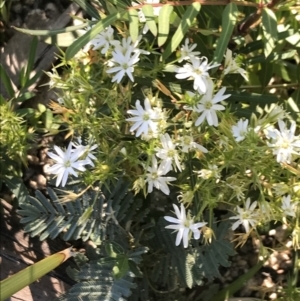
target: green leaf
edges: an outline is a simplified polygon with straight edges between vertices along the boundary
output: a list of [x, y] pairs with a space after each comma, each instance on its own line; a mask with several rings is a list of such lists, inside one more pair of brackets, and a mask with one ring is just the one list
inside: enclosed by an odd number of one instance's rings
[[227, 49], [229, 41], [230, 41], [234, 28], [237, 21], [238, 11], [237, 5], [233, 3], [229, 3], [225, 8], [222, 17], [222, 31], [219, 39], [218, 40], [216, 48], [214, 53], [214, 57], [213, 61], [216, 63], [220, 63], [222, 60]]
[[197, 15], [199, 12], [201, 7], [200, 3], [196, 2], [193, 2], [186, 10], [178, 27], [170, 42], [167, 46], [163, 54], [162, 55], [163, 60], [166, 60], [176, 49], [180, 43], [183, 39], [188, 30], [191, 26], [194, 19]]
[[146, 19], [146, 23], [150, 30], [152, 34], [156, 37], [157, 35], [157, 26], [155, 21], [155, 17], [153, 7], [152, 5], [144, 5], [142, 8], [142, 10], [144, 14]]
[[18, 200], [18, 204], [20, 204], [24, 203], [29, 195], [28, 191], [21, 178], [19, 178], [11, 176], [6, 176], [5, 178], [4, 176], [4, 181], [7, 186], [13, 193], [17, 199]]
[[125, 12], [121, 13], [118, 13], [110, 15], [98, 22], [92, 29], [87, 32], [73, 43], [67, 48], [65, 56], [66, 56], [66, 60], [69, 60], [83, 47], [99, 33], [109, 26], [117, 20], [121, 18], [124, 13]]
[[290, 42], [289, 43], [295, 47], [300, 47], [300, 36], [299, 32], [296, 32], [295, 34], [286, 38], [286, 41]]
[[84, 0], [72, 0], [76, 3], [90, 16], [95, 19], [99, 20], [100, 18], [98, 11], [96, 10], [94, 6], [91, 5], [88, 1]]
[[139, 22], [138, 13], [136, 9], [129, 9], [129, 28], [130, 36], [133, 42], [134, 42], [138, 39], [139, 31]]
[[168, 37], [170, 26], [170, 16], [173, 11], [173, 6], [167, 4], [162, 7], [159, 13], [158, 20], [158, 46], [161, 47], [166, 41]]
[[119, 279], [126, 275], [129, 269], [128, 257], [126, 255], [122, 255], [117, 261], [117, 266], [116, 264], [113, 268], [113, 274], [116, 279]]
[[30, 74], [34, 69], [35, 60], [36, 56], [36, 53], [38, 45], [38, 39], [37, 37], [33, 37], [30, 48], [28, 60], [26, 67], [26, 71], [24, 77], [24, 81], [22, 85], [22, 89], [23, 88], [26, 86], [30, 76]]
[[262, 26], [263, 34], [264, 40], [263, 38], [264, 44], [264, 51], [265, 57], [267, 57], [271, 54], [274, 49], [276, 45], [276, 42], [278, 38], [277, 29], [277, 19], [275, 15], [272, 10], [268, 8], [264, 8], [262, 12]]
[[2, 64], [0, 64], [0, 77], [8, 94], [10, 98], [14, 97], [15, 92], [14, 91], [12, 83]]
[[294, 112], [298, 113], [300, 112], [299, 108], [300, 104], [300, 89], [296, 89], [291, 95], [288, 99], [287, 101], [290, 107]]
[[271, 79], [273, 75], [273, 63], [265, 62], [263, 63], [261, 63], [261, 70], [258, 71], [258, 76], [261, 84], [263, 88], [267, 86]]
[[35, 30], [13, 27], [14, 29], [18, 31], [29, 35], [38, 36], [51, 36], [56, 35], [61, 33], [70, 32], [76, 31], [76, 30], [85, 28], [95, 23], [93, 22], [95, 21], [90, 21], [85, 23], [60, 29], [50, 30]]

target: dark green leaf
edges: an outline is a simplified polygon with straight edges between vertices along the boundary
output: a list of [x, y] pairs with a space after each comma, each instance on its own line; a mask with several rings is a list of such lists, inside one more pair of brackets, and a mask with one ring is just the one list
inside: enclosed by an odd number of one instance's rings
[[11, 98], [13, 97], [15, 93], [13, 87], [12, 83], [9, 76], [8, 75], [5, 70], [1, 63], [0, 65], [0, 77], [9, 96]]

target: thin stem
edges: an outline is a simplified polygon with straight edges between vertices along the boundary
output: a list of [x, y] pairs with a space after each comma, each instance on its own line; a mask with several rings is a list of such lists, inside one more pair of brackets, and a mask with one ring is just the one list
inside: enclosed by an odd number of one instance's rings
[[127, 8], [130, 9], [139, 9], [143, 7], [145, 5], [150, 5], [153, 7], [161, 7], [167, 4], [173, 6], [188, 6], [192, 4], [193, 3], [199, 3], [202, 5], [208, 5], [212, 6], [221, 5], [226, 5], [230, 3], [234, 3], [238, 6], [245, 6], [259, 8], [259, 4], [246, 1], [237, 1], [223, 0], [219, 1], [203, 0], [190, 0], [188, 1], [167, 1], [163, 3], [147, 4], [143, 4], [137, 5], [130, 7]]
[[[281, 88], [298, 87], [299, 87], [299, 83], [292, 83], [288, 84], [277, 84], [269, 85], [265, 87], [264, 88], [264, 89]], [[259, 85], [250, 85], [248, 86], [240, 86], [240, 89], [256, 89], [263, 88], [263, 86]], [[230, 86], [227, 86], [227, 88], [230, 88]]]

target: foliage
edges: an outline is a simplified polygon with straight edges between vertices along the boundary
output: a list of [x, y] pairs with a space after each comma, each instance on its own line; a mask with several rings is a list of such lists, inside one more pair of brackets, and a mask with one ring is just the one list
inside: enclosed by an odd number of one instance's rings
[[[294, 2], [275, 1], [268, 3], [218, 1], [214, 3], [199, 1], [166, 2], [150, 1], [132, 4], [128, 1], [102, 0], [99, 11], [84, 1], [75, 1], [96, 19], [82, 20], [82, 24], [62, 30], [46, 31], [21, 30], [34, 35], [46, 35], [54, 37], [67, 32], [82, 30], [79, 37], [60, 55], [61, 63], [47, 73], [51, 79], [51, 86], [61, 88], [60, 102], [51, 102], [50, 107], [61, 125], [60, 129], [72, 142], [65, 153], [54, 145], [57, 154], [48, 153], [55, 163], [50, 171], [58, 177], [66, 179], [71, 174], [78, 177], [78, 182], [67, 181], [68, 185], [60, 200], [73, 201], [62, 204], [53, 189], [48, 189], [49, 200], [40, 192], [23, 203], [21, 211], [26, 231], [41, 238], [62, 236], [65, 240], [76, 239], [91, 240], [96, 243], [98, 255], [90, 259], [85, 258], [73, 274], [78, 283], [61, 300], [149, 300], [161, 298], [165, 300], [184, 299], [190, 288], [212, 284], [215, 278], [220, 277], [219, 266], [230, 266], [229, 257], [235, 253], [227, 234], [232, 230], [247, 232], [238, 234], [237, 245], [243, 245], [249, 236], [261, 237], [256, 228], [272, 221], [281, 221], [293, 232], [293, 248], [299, 249], [299, 159], [300, 155], [299, 120], [299, 29], [297, 7]], [[244, 281], [258, 270], [259, 264], [244, 277], [214, 297], [218, 300], [229, 296], [239, 289]], [[132, 255], [138, 247], [138, 260]], [[179, 210], [176, 199], [182, 203]], [[266, 255], [262, 247], [260, 256]], [[172, 205], [176, 216], [171, 211]]]

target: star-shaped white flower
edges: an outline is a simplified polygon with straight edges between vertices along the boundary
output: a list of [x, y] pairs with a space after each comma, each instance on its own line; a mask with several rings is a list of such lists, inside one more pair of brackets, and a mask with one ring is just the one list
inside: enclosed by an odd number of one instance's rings
[[202, 94], [206, 94], [208, 84], [208, 80], [210, 79], [208, 71], [210, 69], [218, 66], [221, 64], [208, 64], [208, 59], [205, 57], [198, 58], [196, 57], [191, 57], [190, 59], [191, 63], [186, 63], [183, 67], [179, 67], [175, 68], [176, 73], [176, 78], [181, 79], [183, 79], [190, 78], [194, 80], [193, 88], [198, 91]]
[[238, 213], [237, 216], [229, 217], [229, 219], [234, 219], [238, 220], [232, 225], [232, 230], [235, 230], [239, 225], [243, 225], [246, 231], [246, 233], [249, 233], [250, 229], [250, 225], [253, 229], [257, 223], [257, 214], [255, 211], [256, 205], [257, 207], [257, 201], [253, 202], [250, 206], [250, 198], [248, 198], [245, 204], [245, 208], [242, 208], [238, 206], [237, 205], [236, 209]]
[[292, 120], [290, 129], [287, 129], [285, 124], [282, 120], [278, 120], [279, 129], [268, 130], [267, 137], [272, 140], [266, 144], [273, 149], [273, 154], [277, 156], [277, 162], [285, 163], [289, 164], [292, 160], [292, 154], [300, 155], [299, 151], [300, 149], [300, 140], [299, 136], [295, 136], [296, 123]]
[[283, 210], [284, 214], [289, 216], [296, 217], [296, 211], [295, 213], [296, 205], [293, 203], [291, 203], [291, 195], [287, 195], [282, 197], [282, 204], [281, 209]]
[[248, 124], [249, 120], [247, 118], [246, 120], [240, 119], [237, 124], [232, 126], [232, 131], [236, 141], [239, 142], [245, 139], [246, 136], [248, 131]]
[[92, 153], [92, 151], [96, 149], [98, 146], [97, 144], [91, 145], [93, 146], [87, 145], [82, 145], [82, 140], [83, 139], [79, 138], [77, 139], [78, 143], [76, 143], [72, 142], [72, 144], [78, 152], [80, 149], [81, 153], [80, 157], [84, 156], [86, 160], [89, 160], [89, 165], [93, 166], [93, 167], [95, 166], [92, 160], [96, 160], [97, 159]]
[[198, 55], [200, 55], [200, 52], [198, 51], [193, 51], [197, 46], [197, 44], [193, 44], [189, 45], [189, 39], [187, 38], [186, 37], [185, 44], [181, 46], [180, 51], [180, 57], [178, 60], [179, 63], [183, 61], [184, 60], [191, 60], [191, 58], [195, 58]]
[[173, 207], [175, 211], [177, 218], [176, 218], [169, 216], [164, 216], [164, 219], [168, 221], [169, 222], [174, 223], [174, 225], [169, 225], [164, 228], [171, 229], [173, 229], [178, 232], [177, 235], [175, 245], [178, 246], [181, 242], [182, 239], [184, 248], [188, 248], [189, 235], [191, 230], [193, 233], [194, 239], [199, 239], [201, 234], [199, 228], [201, 228], [207, 224], [206, 222], [202, 222], [194, 223], [194, 219], [189, 216], [191, 215], [186, 216], [186, 211], [183, 204], [181, 204], [181, 210], [179, 210], [178, 206], [174, 204], [173, 203]]
[[172, 170], [172, 165], [173, 161], [174, 161], [179, 171], [181, 171], [180, 159], [177, 149], [176, 151], [176, 146], [173, 142], [170, 136], [167, 133], [163, 135], [160, 135], [160, 139], [162, 147], [163, 148], [156, 148], [155, 150], [157, 151], [156, 156], [161, 159], [162, 159], [161, 166], [164, 167], [164, 173], [166, 173]]
[[198, 113], [202, 113], [201, 114], [197, 119], [195, 123], [195, 126], [199, 126], [206, 119], [209, 125], [219, 126], [218, 125], [218, 118], [216, 112], [216, 111], [220, 111], [225, 109], [224, 105], [218, 104], [218, 103], [226, 99], [232, 95], [228, 94], [224, 95], [224, 93], [226, 89], [225, 87], [221, 88], [213, 97], [213, 84], [209, 84], [208, 89], [205, 95], [204, 95], [196, 106], [192, 107], [185, 106], [184, 108], [187, 110], [191, 110]]
[[168, 182], [173, 181], [177, 180], [176, 179], [175, 177], [165, 177], [164, 168], [162, 165], [158, 166], [155, 156], [153, 156], [152, 159], [152, 167], [148, 166], [147, 169], [146, 179], [145, 182], [148, 183], [148, 193], [150, 193], [153, 191], [153, 187], [154, 187], [160, 190], [167, 195], [169, 195], [170, 191], [168, 186]]
[[107, 73], [116, 73], [112, 79], [112, 82], [115, 82], [120, 83], [125, 74], [129, 77], [132, 82], [134, 82], [134, 78], [132, 73], [134, 72], [134, 66], [139, 60], [139, 52], [132, 54], [132, 47], [131, 49], [130, 47], [124, 55], [120, 50], [116, 49], [112, 52], [112, 54], [113, 58], [109, 61], [108, 62], [108, 66], [113, 68], [111, 68], [106, 70]]
[[242, 76], [243, 76], [246, 81], [248, 81], [247, 73], [244, 69], [240, 68], [239, 64], [238, 64], [234, 58], [232, 58], [232, 51], [229, 49], [228, 48], [225, 57], [224, 72], [223, 70], [224, 75], [231, 73], [238, 73]]
[[46, 172], [57, 175], [56, 186], [62, 185], [63, 188], [67, 181], [69, 174], [71, 174], [76, 177], [78, 176], [74, 169], [81, 171], [85, 171], [84, 165], [90, 164], [90, 160], [78, 160], [82, 153], [81, 149], [76, 150], [72, 150], [72, 144], [70, 141], [68, 148], [64, 153], [58, 146], [53, 146], [57, 154], [51, 152], [47, 152], [47, 155], [51, 158], [57, 162], [46, 170], [48, 171]]
[[140, 101], [141, 100], [137, 100], [135, 106], [136, 106], [136, 110], [128, 110], [127, 113], [135, 116], [133, 117], [127, 118], [126, 121], [134, 122], [135, 123], [131, 126], [130, 131], [132, 132], [138, 129], [136, 133], [136, 137], [139, 137], [142, 133], [146, 135], [148, 135], [149, 129], [154, 133], [156, 133], [159, 119], [160, 115], [158, 110], [153, 110], [151, 106], [150, 101], [147, 97], [144, 101], [144, 105], [145, 109], [141, 106]]

